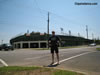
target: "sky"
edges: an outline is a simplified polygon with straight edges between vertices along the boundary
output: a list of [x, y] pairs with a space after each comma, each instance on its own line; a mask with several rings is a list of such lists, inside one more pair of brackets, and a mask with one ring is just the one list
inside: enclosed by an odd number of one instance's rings
[[[47, 32], [47, 26], [48, 12], [50, 13], [49, 18], [50, 16], [50, 34], [53, 29], [56, 33], [57, 34], [62, 34], [61, 32], [61, 28], [63, 28], [63, 34], [67, 36], [70, 29], [72, 35], [77, 36], [78, 36], [78, 32], [82, 37], [86, 38], [86, 25], [88, 26], [88, 30], [89, 38], [90, 40], [92, 38], [92, 34], [94, 34], [94, 38], [100, 38], [100, 34], [99, 36], [100, 30], [100, 24], [99, 26], [100, 20], [100, 1], [98, 0], [0, 0], [0, 43], [8, 43], [10, 39], [17, 36], [26, 33], [28, 29], [31, 34], [32, 31], [36, 32], [40, 32], [42, 33]], [[75, 5], [75, 2], [80, 3], [84, 2], [89, 3], [97, 3], [97, 5]]]

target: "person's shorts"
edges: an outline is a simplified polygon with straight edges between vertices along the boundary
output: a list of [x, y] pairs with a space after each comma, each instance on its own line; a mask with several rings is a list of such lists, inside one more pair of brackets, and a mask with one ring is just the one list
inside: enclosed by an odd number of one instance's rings
[[51, 47], [51, 53], [55, 53], [53, 52], [58, 53], [59, 53], [58, 47]]

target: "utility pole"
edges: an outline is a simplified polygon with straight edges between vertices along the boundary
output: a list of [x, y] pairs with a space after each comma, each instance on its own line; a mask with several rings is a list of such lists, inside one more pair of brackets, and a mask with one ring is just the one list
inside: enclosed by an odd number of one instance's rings
[[92, 32], [92, 40], [94, 40], [94, 34]]
[[78, 37], [80, 37], [80, 33], [78, 33]]
[[49, 38], [49, 13], [48, 11], [48, 15], [47, 26], [47, 32]]
[[69, 36], [71, 36], [71, 31], [69, 29]]
[[1, 40], [1, 44], [3, 44], [3, 40]]
[[[48, 11], [48, 15], [47, 26], [47, 40], [49, 37], [49, 13]], [[47, 45], [49, 49], [49, 40], [48, 42], [48, 45]]]
[[59, 28], [61, 29], [61, 34], [63, 34], [63, 28]]
[[27, 30], [27, 34], [29, 34], [29, 30]]
[[95, 44], [95, 40], [93, 32], [92, 34], [92, 39]]
[[86, 28], [87, 40], [88, 38], [88, 26], [86, 24]]

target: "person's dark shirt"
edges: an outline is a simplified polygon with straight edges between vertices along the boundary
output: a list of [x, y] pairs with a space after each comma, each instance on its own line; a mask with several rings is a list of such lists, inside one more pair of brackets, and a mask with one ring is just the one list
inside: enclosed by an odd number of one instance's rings
[[60, 40], [58, 36], [52, 35], [54, 36], [52, 36], [48, 39], [49, 43], [49, 46], [52, 47], [58, 47], [59, 45]]

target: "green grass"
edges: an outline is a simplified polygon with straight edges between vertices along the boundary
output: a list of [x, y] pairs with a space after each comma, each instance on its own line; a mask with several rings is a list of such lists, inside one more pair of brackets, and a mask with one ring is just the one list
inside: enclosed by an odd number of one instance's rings
[[0, 67], [0, 73], [2, 71], [6, 72], [4, 71], [20, 71], [25, 70], [29, 70], [34, 69], [32, 70], [39, 69], [39, 67], [24, 67], [14, 66], [10, 66], [8, 67]]
[[96, 48], [97, 51], [100, 51], [100, 48]]
[[80, 73], [70, 71], [62, 70], [57, 70], [52, 74], [55, 75], [85, 75]]
[[0, 67], [0, 75], [85, 75], [80, 73], [69, 71], [63, 70], [51, 68], [37, 67], [24, 67], [14, 66], [11, 66], [7, 67]]

